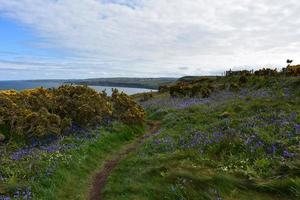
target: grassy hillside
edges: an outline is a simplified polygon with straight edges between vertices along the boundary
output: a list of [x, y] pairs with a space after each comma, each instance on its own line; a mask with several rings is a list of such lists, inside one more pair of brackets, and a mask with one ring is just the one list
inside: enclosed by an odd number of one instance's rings
[[[300, 79], [296, 77], [250, 76], [245, 79], [238, 76], [211, 78], [203, 80], [196, 78], [186, 86], [191, 87], [200, 83], [205, 87], [209, 84], [213, 88], [208, 97], [203, 98], [201, 94], [191, 97], [187, 95], [177, 95], [171, 98], [169, 92], [154, 94], [148, 100], [140, 102], [147, 111], [149, 119], [162, 120], [162, 128], [155, 137], [150, 139], [134, 153], [121, 163], [110, 177], [104, 193], [105, 199], [171, 199], [219, 199], [300, 199], [300, 164], [299, 160], [300, 124]], [[143, 95], [139, 96], [137, 100], [143, 99]]]
[[[228, 199], [295, 200], [300, 198], [300, 77], [289, 77], [285, 75], [243, 75], [237, 74], [224, 77], [184, 77], [175, 82], [160, 88], [160, 92], [139, 94], [131, 97], [115, 91], [111, 97], [82, 86], [64, 86], [54, 89], [39, 89], [20, 91], [0, 91], [0, 199], [88, 199], [90, 190], [95, 174], [99, 174], [108, 161], [113, 159], [122, 152], [125, 159], [115, 164], [116, 168], [108, 172], [108, 179], [102, 190], [103, 199], [121, 200], [182, 199], [192, 200], [207, 199]], [[146, 137], [141, 135], [145, 132], [145, 119], [162, 125], [160, 130]], [[143, 138], [142, 142], [136, 144], [136, 149], [132, 149], [131, 144], [140, 141], [138, 138]], [[122, 151], [128, 148], [132, 151]]]
[[89, 79], [73, 81], [70, 83], [80, 84], [105, 86], [124, 87], [147, 88], [150, 89], [158, 89], [160, 85], [164, 84], [168, 84], [176, 81], [178, 79], [176, 78], [96, 78], [94, 79]]
[[57, 88], [47, 89], [40, 88], [20, 91], [9, 90], [0, 92], [0, 199], [36, 199], [40, 200], [47, 199], [87, 199], [89, 187], [95, 172], [101, 168], [104, 161], [123, 148], [144, 133], [144, 110], [130, 97], [114, 89], [112, 96], [107, 96], [104, 92], [98, 93], [93, 89], [82, 86], [71, 86], [65, 85]]

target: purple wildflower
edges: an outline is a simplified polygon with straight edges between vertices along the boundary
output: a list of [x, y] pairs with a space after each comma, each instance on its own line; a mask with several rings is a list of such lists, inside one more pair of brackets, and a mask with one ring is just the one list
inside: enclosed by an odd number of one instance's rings
[[55, 144], [47, 146], [43, 146], [39, 147], [42, 148], [40, 149], [48, 153], [52, 153], [57, 151], [61, 149], [61, 146], [58, 144]]
[[30, 154], [31, 150], [32, 149], [27, 148], [23, 148], [13, 153], [11, 156], [12, 159], [17, 161], [22, 159], [24, 157]]
[[267, 148], [267, 153], [270, 154], [275, 155], [276, 151], [276, 146], [274, 143], [272, 146]]
[[284, 150], [282, 154], [283, 157], [286, 158], [290, 158], [294, 157], [294, 154], [289, 152], [290, 151]]
[[300, 124], [295, 124], [294, 126], [295, 134], [300, 134]]
[[11, 200], [11, 198], [7, 196], [4, 195], [0, 195], [0, 200]]

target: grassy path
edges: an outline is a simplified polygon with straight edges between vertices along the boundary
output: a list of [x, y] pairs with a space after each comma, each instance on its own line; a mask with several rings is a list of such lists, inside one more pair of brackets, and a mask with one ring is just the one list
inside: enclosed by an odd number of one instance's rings
[[[207, 200], [211, 199], [228, 200], [285, 200], [300, 199], [299, 157], [289, 158], [282, 153], [283, 149], [277, 148], [275, 153], [269, 152], [267, 147], [281, 142], [286, 148], [295, 147], [295, 156], [298, 150], [299, 136], [287, 135], [295, 132], [294, 126], [300, 124], [300, 117], [294, 117], [290, 114], [295, 112], [299, 113], [298, 99], [286, 103], [281, 99], [258, 99], [252, 100], [242, 99], [219, 104], [199, 105], [183, 109], [160, 110], [161, 116], [156, 110], [150, 111], [157, 114], [149, 116], [162, 121], [160, 134], [157, 134], [146, 141], [136, 151], [131, 153], [117, 165], [109, 176], [102, 192], [102, 198], [106, 200], [173, 200], [177, 199], [194, 200]], [[247, 142], [254, 135], [260, 138], [252, 142]], [[255, 146], [259, 141], [263, 142], [263, 146]], [[229, 116], [224, 117], [224, 113], [229, 113]]]
[[[110, 131], [102, 130], [96, 130], [101, 132], [101, 136], [99, 139], [90, 141], [84, 141], [84, 143], [78, 143], [79, 147], [63, 156], [71, 159], [59, 163], [54, 173], [49, 177], [42, 178], [37, 181], [32, 181], [31, 187], [34, 194], [33, 199], [42, 200], [70, 199], [75, 200], [79, 200], [88, 199], [90, 195], [89, 193], [94, 177], [103, 167], [106, 161], [110, 159], [115, 155], [132, 145], [137, 140], [144, 135], [145, 131], [143, 127], [137, 126], [128, 126], [120, 124], [115, 124]], [[70, 141], [71, 144], [74, 141]]]
[[150, 127], [151, 127], [150, 131], [146, 134], [137, 139], [134, 143], [116, 154], [113, 159], [109, 160], [106, 161], [103, 168], [95, 175], [91, 189], [89, 199], [92, 200], [96, 200], [103, 199], [101, 195], [107, 179], [110, 174], [118, 164], [121, 160], [122, 160], [130, 153], [136, 150], [140, 144], [142, 144], [146, 139], [150, 137], [158, 131], [160, 127], [160, 123], [158, 122], [149, 122]]

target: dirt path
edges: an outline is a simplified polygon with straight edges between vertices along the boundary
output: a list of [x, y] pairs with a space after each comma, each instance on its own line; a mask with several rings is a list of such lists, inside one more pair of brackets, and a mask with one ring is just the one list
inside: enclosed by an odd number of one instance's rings
[[114, 159], [106, 161], [103, 168], [98, 172], [94, 178], [92, 186], [90, 191], [90, 195], [89, 199], [92, 200], [102, 200], [102, 192], [106, 183], [107, 179], [110, 174], [122, 159], [123, 159], [130, 153], [134, 151], [138, 148], [138, 146], [144, 142], [144, 140], [150, 137], [156, 133], [160, 128], [160, 123], [158, 122], [149, 122], [150, 127], [151, 127], [150, 131], [146, 134], [142, 136], [130, 146], [126, 149], [118, 153]]

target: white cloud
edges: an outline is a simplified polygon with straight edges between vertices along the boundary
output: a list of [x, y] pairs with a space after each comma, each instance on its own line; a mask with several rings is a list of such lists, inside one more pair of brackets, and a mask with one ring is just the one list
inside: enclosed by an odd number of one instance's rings
[[[42, 43], [34, 44], [40, 47], [59, 49], [68, 53], [72, 57], [59, 60], [45, 60], [52, 63], [48, 70], [54, 73], [63, 61], [62, 71], [66, 75], [79, 76], [126, 76], [142, 75], [147, 76], [195, 74], [211, 74], [220, 72], [233, 66], [283, 65], [286, 58], [292, 58], [300, 62], [300, 52], [298, 48], [300, 44], [300, 2], [296, 0], [228, 0], [224, 1], [216, 0], [0, 0], [0, 12], [4, 15], [16, 20], [35, 30], [38, 35], [43, 38]], [[82, 73], [68, 74], [69, 67]], [[182, 70], [182, 66], [187, 66], [186, 71]], [[7, 66], [0, 62], [0, 66]], [[96, 72], [91, 75], [89, 71]]]

